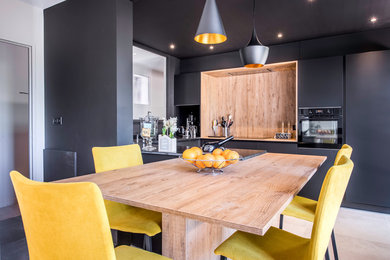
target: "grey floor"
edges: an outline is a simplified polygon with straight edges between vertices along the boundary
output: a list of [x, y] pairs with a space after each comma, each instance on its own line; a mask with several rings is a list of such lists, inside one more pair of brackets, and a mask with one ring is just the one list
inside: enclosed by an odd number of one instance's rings
[[6, 219], [0, 220], [0, 260], [22, 260], [29, 259], [27, 245], [24, 232], [23, 227], [22, 221], [20, 216], [14, 217]]
[[[336, 238], [338, 251], [340, 260], [386, 260], [390, 259], [390, 214], [379, 213], [375, 212], [346, 208], [342, 207], [338, 215], [334, 229]], [[304, 237], [310, 238], [311, 235], [312, 223], [295, 218], [286, 216], [284, 219], [284, 228], [285, 230]], [[273, 225], [274, 226], [278, 227], [278, 219], [275, 219]], [[333, 254], [331, 246], [330, 249], [330, 258], [333, 260]]]

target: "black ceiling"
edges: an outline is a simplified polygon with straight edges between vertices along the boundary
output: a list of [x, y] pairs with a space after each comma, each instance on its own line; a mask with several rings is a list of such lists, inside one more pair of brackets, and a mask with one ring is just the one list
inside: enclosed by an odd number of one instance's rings
[[[228, 38], [226, 42], [214, 46], [214, 50], [210, 50], [209, 46], [200, 44], [193, 40], [205, 1], [206, 0], [136, 0], [134, 4], [134, 40], [138, 42], [180, 58], [185, 58], [212, 54], [236, 50], [246, 45], [251, 35], [252, 25], [252, 0], [217, 0], [217, 2]], [[390, 0], [256, 0], [256, 26], [259, 39], [266, 45], [271, 45], [294, 41], [381, 28], [390, 27]], [[376, 16], [379, 20], [373, 25], [369, 20], [371, 16]], [[282, 32], [284, 36], [281, 40], [277, 38], [277, 32]], [[173, 42], [177, 47], [173, 50], [168, 47]]]

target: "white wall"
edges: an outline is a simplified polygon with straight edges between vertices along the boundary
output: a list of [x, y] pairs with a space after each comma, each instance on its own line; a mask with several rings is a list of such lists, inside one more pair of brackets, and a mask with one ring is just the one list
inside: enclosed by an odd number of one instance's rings
[[148, 111], [151, 111], [153, 116], [157, 116], [161, 119], [162, 117], [166, 117], [166, 90], [165, 67], [161, 68], [156, 68], [161, 70], [155, 70], [137, 63], [133, 63], [133, 73], [136, 74], [149, 77], [150, 83], [149, 93], [150, 97], [150, 104], [148, 105], [133, 104], [133, 118], [138, 119], [146, 116]]
[[32, 178], [36, 180], [43, 180], [43, 160], [44, 138], [44, 71], [43, 16], [43, 9], [18, 0], [0, 0], [0, 39], [2, 39], [28, 45], [32, 47], [32, 87], [31, 91], [32, 105], [32, 144], [32, 168], [31, 170]]

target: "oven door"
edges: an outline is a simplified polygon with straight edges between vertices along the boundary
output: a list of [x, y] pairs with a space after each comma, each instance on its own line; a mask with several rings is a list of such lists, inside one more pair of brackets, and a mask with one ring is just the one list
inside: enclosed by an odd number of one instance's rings
[[336, 149], [341, 148], [343, 143], [342, 132], [342, 118], [302, 118], [299, 120], [298, 139], [298, 146], [301, 147], [326, 148], [332, 148]]

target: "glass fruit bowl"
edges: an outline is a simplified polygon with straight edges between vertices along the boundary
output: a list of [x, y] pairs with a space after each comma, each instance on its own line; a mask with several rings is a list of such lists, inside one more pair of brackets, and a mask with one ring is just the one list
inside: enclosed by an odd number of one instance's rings
[[214, 174], [219, 174], [223, 173], [223, 169], [224, 169], [232, 165], [237, 163], [244, 158], [241, 157], [243, 156], [239, 156], [239, 158], [235, 159], [220, 159], [216, 160], [198, 159], [189, 159], [183, 158], [182, 154], [179, 158], [185, 162], [190, 164], [194, 166], [196, 168], [198, 173], [202, 172], [206, 172]]

